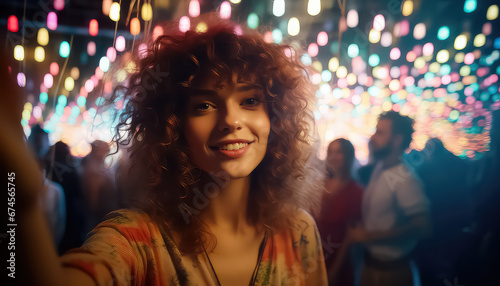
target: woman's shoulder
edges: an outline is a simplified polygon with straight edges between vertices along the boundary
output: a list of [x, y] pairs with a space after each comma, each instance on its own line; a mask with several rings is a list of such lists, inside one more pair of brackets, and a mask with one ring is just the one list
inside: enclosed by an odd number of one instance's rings
[[316, 232], [316, 223], [312, 215], [305, 210], [301, 209], [299, 209], [294, 212], [291, 219], [294, 234], [301, 236], [307, 234], [312, 234]]
[[111, 212], [106, 215], [101, 223], [96, 226], [96, 230], [103, 227], [111, 227], [117, 230], [128, 230], [133, 229], [148, 230], [157, 229], [156, 225], [151, 219], [147, 213], [141, 210], [137, 209], [120, 209]]

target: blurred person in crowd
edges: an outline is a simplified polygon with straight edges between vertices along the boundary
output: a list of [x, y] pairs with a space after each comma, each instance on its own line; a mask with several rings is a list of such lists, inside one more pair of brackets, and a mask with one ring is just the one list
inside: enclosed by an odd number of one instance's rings
[[432, 237], [422, 240], [415, 252], [415, 259], [419, 268], [423, 285], [430, 285], [441, 284], [446, 277], [453, 277], [453, 265], [466, 245], [470, 242], [470, 235], [473, 224], [473, 203], [471, 195], [470, 169], [471, 165], [469, 160], [461, 159], [446, 149], [442, 141], [437, 138], [432, 138], [427, 141], [424, 149], [420, 153], [412, 149], [413, 155], [409, 155], [409, 160], [414, 166], [423, 183], [425, 191], [430, 203], [432, 226]]
[[84, 242], [88, 227], [86, 218], [88, 213], [82, 189], [81, 172], [79, 159], [74, 157], [70, 152], [69, 146], [62, 141], [58, 141], [50, 148], [45, 157], [47, 173], [47, 178], [61, 185], [65, 193], [66, 215], [66, 226], [64, 234], [59, 247], [59, 253], [62, 254], [72, 248], [79, 246]]
[[85, 197], [88, 210], [87, 217], [89, 220], [87, 226], [92, 229], [100, 222], [101, 222], [105, 215], [111, 211], [116, 210], [118, 206], [117, 200], [118, 200], [114, 185], [112, 173], [110, 171], [105, 165], [105, 158], [110, 152], [110, 148], [107, 142], [96, 140], [91, 143], [91, 152], [83, 158], [81, 163], [82, 169], [82, 180], [83, 192]]
[[472, 162], [473, 166], [474, 176], [476, 180], [471, 190], [475, 207], [474, 206], [475, 225], [473, 232], [473, 239], [463, 250], [460, 257], [455, 266], [455, 275], [459, 275], [461, 284], [470, 285], [500, 285], [500, 277], [497, 272], [500, 268], [500, 246], [498, 242], [500, 238], [500, 139], [500, 110], [494, 110], [492, 116], [490, 135], [489, 150], [485, 153], [483, 158]]
[[[46, 178], [45, 179], [45, 187], [46, 185], [45, 194], [41, 198], [42, 202], [41, 205], [44, 206], [45, 213], [54, 241], [55, 246], [58, 247], [64, 233], [66, 225], [66, 208], [64, 191], [60, 184], [58, 184]], [[44, 131], [40, 125], [36, 124], [31, 128], [31, 132], [28, 141], [33, 151], [45, 177], [46, 171], [44, 161], [44, 159], [50, 147], [49, 142], [48, 133]]]
[[[132, 144], [130, 160], [134, 169], [144, 169], [146, 174], [139, 192], [148, 197], [148, 204], [141, 209], [131, 209], [112, 212], [105, 221], [97, 226], [82, 247], [70, 251], [59, 258], [47, 242], [50, 238], [38, 215], [39, 211], [35, 203], [40, 174], [31, 170], [32, 159], [23, 149], [20, 139], [0, 140], [0, 158], [21, 176], [30, 177], [17, 189], [25, 209], [18, 222], [24, 226], [15, 236], [24, 243], [19, 255], [28, 258], [28, 285], [245, 285], [328, 285], [320, 238], [315, 222], [303, 209], [310, 209], [322, 181], [309, 158], [315, 158], [312, 144], [314, 86], [309, 79], [312, 71], [301, 63], [298, 52], [287, 53], [291, 47], [266, 42], [261, 34], [251, 30], [242, 34], [236, 32], [236, 24], [215, 15], [193, 19], [192, 26], [202, 21], [207, 25], [206, 31], [179, 32], [177, 21], [165, 27], [165, 34], [158, 37], [150, 46], [144, 58], [138, 61], [138, 67], [125, 86], [118, 89], [114, 96], [126, 96], [126, 103], [117, 128], [117, 146]], [[21, 127], [13, 123], [5, 128]], [[24, 161], [24, 167], [16, 163], [20, 159]]]
[[377, 163], [371, 176], [370, 181], [363, 195], [362, 206], [362, 223], [348, 230], [348, 237], [352, 243], [360, 243], [366, 248], [360, 281], [362, 286], [368, 285], [373, 286], [402, 286], [419, 284], [418, 274], [415, 266], [411, 259], [411, 254], [419, 239], [429, 236], [431, 232], [431, 226], [428, 201], [422, 188], [422, 184], [413, 171], [402, 161], [402, 154], [409, 146], [412, 139], [413, 127], [413, 120], [394, 111], [391, 111], [380, 115], [376, 130], [370, 141], [372, 153]]
[[323, 249], [327, 270], [329, 274], [329, 285], [354, 285], [354, 274], [348, 251], [348, 243], [344, 242], [348, 226], [361, 218], [361, 208], [362, 190], [353, 179], [351, 175], [352, 166], [355, 159], [355, 151], [351, 142], [342, 138], [333, 141], [328, 145], [326, 164], [327, 177], [325, 181], [325, 191], [322, 198], [321, 211], [317, 221], [319, 231], [323, 241]]

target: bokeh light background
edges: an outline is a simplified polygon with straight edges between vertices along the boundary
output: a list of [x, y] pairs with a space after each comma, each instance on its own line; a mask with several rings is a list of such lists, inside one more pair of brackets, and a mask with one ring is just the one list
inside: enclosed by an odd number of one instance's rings
[[[429, 0], [390, 0], [386, 1], [342, 0], [206, 1], [198, 0], [176, 1], [144, 1], [80, 0], [16, 1], [2, 4], [0, 24], [9, 54], [17, 63], [10, 67], [26, 97], [21, 123], [27, 136], [35, 123], [41, 123], [49, 134], [51, 143], [61, 140], [69, 145], [74, 156], [84, 156], [90, 152], [90, 143], [95, 139], [111, 141], [114, 121], [113, 112], [100, 108], [117, 84], [123, 83], [136, 66], [130, 55], [146, 50], [146, 44], [162, 33], [162, 22], [169, 19], [178, 19], [180, 31], [194, 30], [203, 32], [207, 24], [190, 25], [193, 19], [206, 12], [217, 11], [221, 18], [230, 18], [263, 33], [266, 41], [305, 48], [300, 60], [316, 69], [311, 79], [318, 88], [315, 118], [323, 147], [334, 138], [343, 137], [353, 141], [358, 159], [364, 164], [368, 159], [368, 141], [375, 128], [377, 117], [381, 112], [395, 110], [416, 119], [415, 132], [411, 148], [421, 150], [429, 138], [439, 137], [451, 152], [463, 158], [479, 159], [488, 150], [491, 112], [500, 108], [499, 61], [500, 54], [499, 7], [496, 1], [466, 0], [433, 1]], [[117, 101], [115, 106], [119, 111], [125, 103]]]

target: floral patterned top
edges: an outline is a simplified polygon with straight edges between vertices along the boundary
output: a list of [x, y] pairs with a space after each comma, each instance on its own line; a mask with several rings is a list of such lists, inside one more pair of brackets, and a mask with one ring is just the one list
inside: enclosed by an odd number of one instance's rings
[[[134, 210], [119, 210], [109, 214], [106, 220], [100, 224], [92, 231], [91, 235], [81, 247], [69, 251], [61, 257], [63, 266], [77, 268], [91, 276], [97, 285], [185, 285], [189, 286], [202, 285], [218, 285], [217, 277], [206, 254], [191, 255], [181, 253], [168, 233], [162, 232], [146, 213]], [[296, 227], [288, 231], [278, 231], [268, 230], [268, 239], [264, 239], [263, 250], [256, 269], [254, 285], [262, 286], [267, 285], [327, 285], [327, 278], [320, 237], [314, 221], [310, 215], [305, 212], [301, 212], [297, 214]]]

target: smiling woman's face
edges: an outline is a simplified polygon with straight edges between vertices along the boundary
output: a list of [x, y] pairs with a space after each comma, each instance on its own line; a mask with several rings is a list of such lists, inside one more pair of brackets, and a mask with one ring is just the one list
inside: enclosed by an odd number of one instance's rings
[[270, 129], [270, 121], [264, 95], [261, 90], [246, 83], [237, 83], [234, 75], [233, 82], [215, 91], [210, 80], [200, 86], [195, 94], [191, 95], [187, 103], [184, 130], [192, 162], [203, 171], [219, 176], [227, 176], [232, 179], [247, 177], [259, 164], [265, 156]]

